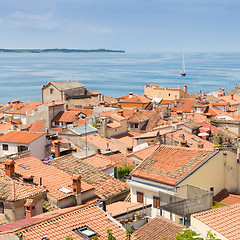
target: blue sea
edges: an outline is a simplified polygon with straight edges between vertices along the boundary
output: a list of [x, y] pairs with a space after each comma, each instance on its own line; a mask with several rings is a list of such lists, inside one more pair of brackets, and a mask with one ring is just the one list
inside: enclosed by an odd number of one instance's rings
[[185, 61], [187, 76], [182, 78], [179, 73], [182, 68], [182, 54], [150, 53], [135, 54], [131, 53], [88, 53], [68, 54], [64, 53], [34, 54], [29, 53], [27, 54], [0, 54], [0, 103], [4, 104], [8, 101], [16, 99], [23, 101], [41, 101], [41, 87], [49, 81], [72, 80], [78, 80], [84, 84], [88, 89], [100, 92], [106, 95], [115, 97], [127, 94], [131, 91], [137, 94], [141, 94], [146, 83], [150, 84], [154, 83], [160, 86], [174, 87], [178, 87], [179, 84], [188, 86], [188, 92], [192, 92], [199, 93], [201, 89], [206, 93], [223, 88], [227, 90], [233, 89], [236, 83], [239, 83], [240, 75], [240, 54], [228, 53], [195, 53], [185, 53]]

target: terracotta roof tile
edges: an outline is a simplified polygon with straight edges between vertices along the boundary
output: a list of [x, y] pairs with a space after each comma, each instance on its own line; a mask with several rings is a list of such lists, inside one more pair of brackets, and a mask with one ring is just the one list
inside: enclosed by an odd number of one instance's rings
[[4, 200], [5, 201], [11, 202], [25, 199], [30, 198], [39, 194], [42, 194], [46, 192], [46, 190], [45, 188], [41, 186], [37, 186], [30, 184], [20, 182], [13, 180], [6, 180], [5, 178], [1, 177], [0, 180], [0, 198]]
[[120, 101], [120, 103], [135, 103], [144, 104], [149, 103], [152, 101], [143, 94], [141, 95], [135, 95], [129, 98], [127, 98], [123, 100]]
[[33, 112], [31, 111], [36, 111], [38, 107], [38, 106], [42, 104], [42, 102], [27, 102], [23, 103], [23, 102], [18, 101], [15, 103], [11, 103], [7, 109], [3, 111], [5, 112], [3, 113], [11, 114], [15, 114], [26, 115], [27, 112], [29, 114]]
[[177, 104], [172, 108], [171, 107], [171, 111], [178, 112], [176, 111], [188, 112], [192, 112], [193, 110], [193, 106], [196, 101], [195, 99], [190, 99], [182, 98], [177, 100]]
[[45, 134], [43, 133], [23, 132], [25, 131], [10, 131], [4, 135], [0, 136], [0, 142], [4, 142], [21, 143], [30, 143], [34, 141]]
[[53, 122], [68, 122], [72, 123], [75, 119], [76, 115], [77, 115], [80, 113], [76, 111], [66, 111], [64, 112], [62, 111], [60, 112], [56, 115], [52, 121]]
[[175, 240], [176, 238], [176, 234], [185, 226], [183, 226], [172, 221], [161, 216], [157, 216], [152, 220], [144, 225], [132, 234], [135, 238], [139, 240], [152, 240], [161, 239], [167, 237], [167, 239], [171, 240]]
[[110, 139], [114, 139], [113, 140], [118, 142], [129, 148], [135, 147], [137, 145], [137, 141], [133, 138], [137, 136], [141, 134], [139, 133], [134, 132], [130, 131], [126, 132], [128, 133], [124, 133], [113, 137]]
[[95, 187], [96, 190], [95, 193], [98, 197], [103, 198], [107, 198], [115, 195], [120, 193], [124, 191], [128, 191], [129, 190], [129, 186], [125, 183], [115, 178], [114, 178], [100, 170], [87, 163], [81, 159], [77, 158], [72, 155], [68, 155], [66, 156], [60, 157], [50, 161], [51, 166], [53, 166], [70, 174], [80, 174], [82, 178], [82, 180]]
[[[39, 215], [28, 220], [28, 224], [16, 224], [19, 222], [15, 222], [15, 229], [10, 230], [18, 236], [22, 235], [26, 239], [41, 239], [45, 236], [52, 240], [66, 239], [70, 235], [74, 240], [77, 239], [82, 240], [85, 239], [72, 230], [84, 227], [88, 227], [99, 234], [98, 240], [107, 240], [107, 229], [111, 229], [114, 236], [119, 240], [125, 240], [126, 233], [117, 223], [113, 221], [99, 208], [93, 205], [84, 205], [71, 208], [63, 209], [56, 211]], [[7, 224], [5, 227], [1, 227], [0, 231], [6, 231]], [[0, 234], [4, 234], [4, 232], [0, 233]]]
[[240, 203], [240, 195], [232, 194], [227, 191], [227, 189], [224, 189], [216, 195], [213, 199], [213, 201], [217, 202], [224, 205], [229, 205], [233, 204]]
[[206, 225], [210, 228], [224, 236], [226, 239], [233, 240], [240, 239], [239, 223], [240, 219], [240, 203], [238, 203], [225, 207], [223, 207], [212, 210], [207, 211], [192, 215], [192, 216]]
[[44, 125], [45, 123], [45, 121], [35, 121], [32, 125], [30, 129], [28, 130], [31, 132], [40, 132], [40, 131]]
[[147, 147], [140, 150], [134, 152], [128, 155], [128, 157], [136, 157], [141, 160], [144, 160], [145, 159], [153, 153], [159, 146], [160, 145], [151, 145]]
[[174, 186], [183, 179], [195, 169], [200, 166], [204, 163], [211, 157], [217, 153], [217, 151], [209, 150], [204, 150], [184, 148], [178, 147], [166, 146], [162, 146], [159, 147], [146, 159], [136, 168], [135, 168], [131, 174], [133, 176], [148, 179], [159, 182]]
[[[48, 164], [45, 164], [40, 160], [32, 156], [25, 156], [27, 157], [20, 158], [15, 160], [15, 171], [19, 176], [21, 178], [27, 175], [29, 175], [33, 176], [33, 181], [34, 183], [39, 185], [40, 183], [40, 178], [42, 178], [42, 185], [46, 187], [49, 195], [59, 200], [69, 196], [58, 190], [63, 187], [68, 189], [72, 192], [71, 184], [72, 186], [72, 175], [71, 175], [52, 166]], [[81, 184], [82, 192], [84, 192], [94, 188], [92, 185], [88, 184], [84, 181], [83, 180]], [[28, 168], [23, 167], [22, 164], [28, 167]]]

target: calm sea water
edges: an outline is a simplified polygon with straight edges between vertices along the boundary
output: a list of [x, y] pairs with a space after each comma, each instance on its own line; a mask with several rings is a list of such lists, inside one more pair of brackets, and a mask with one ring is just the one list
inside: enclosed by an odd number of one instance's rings
[[176, 87], [180, 84], [188, 86], [188, 91], [199, 93], [201, 88], [206, 93], [223, 87], [227, 90], [232, 90], [240, 78], [240, 54], [189, 54], [185, 53], [185, 58], [187, 77], [182, 77], [178, 74], [182, 68], [182, 54], [131, 54], [127, 53], [123, 54], [117, 53], [82, 53], [80, 54], [0, 54], [0, 103], [4, 104], [8, 101], [16, 99], [24, 101], [41, 101], [41, 88], [47, 81], [70, 80], [78, 80], [85, 84], [88, 89], [101, 92], [105, 95], [116, 97], [127, 94], [130, 90], [137, 94], [142, 94], [145, 83], [154, 83], [161, 86]]

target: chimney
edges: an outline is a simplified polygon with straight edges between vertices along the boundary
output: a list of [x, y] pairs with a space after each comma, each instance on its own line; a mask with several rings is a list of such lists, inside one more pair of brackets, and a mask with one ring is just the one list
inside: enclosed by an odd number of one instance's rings
[[138, 112], [138, 108], [136, 107], [134, 107], [134, 111], [135, 113]]
[[98, 147], [95, 151], [96, 154], [101, 154], [101, 151]]
[[72, 178], [73, 182], [72, 183], [73, 188], [73, 192], [77, 194], [81, 193], [81, 176], [79, 175], [73, 175]]
[[75, 118], [73, 124], [75, 126], [77, 126], [78, 115], [76, 113]]
[[117, 113], [119, 116], [123, 116], [123, 110], [118, 110]]
[[238, 89], [238, 85], [236, 83], [235, 88], [236, 89]]
[[153, 101], [153, 111], [156, 111], [156, 103], [157, 102]]
[[56, 141], [58, 142], [54, 142], [55, 158], [56, 158], [60, 157], [60, 141]]
[[55, 100], [52, 100], [52, 104], [54, 105], [55, 104]]
[[180, 142], [185, 140], [185, 135], [183, 134], [179, 134], [179, 143], [182, 143]]
[[187, 147], [187, 141], [186, 140], [182, 140], [180, 143], [181, 147]]
[[133, 92], [129, 92], [129, 98], [132, 98], [133, 96]]
[[187, 93], [187, 86], [185, 84], [184, 88], [184, 92]]
[[8, 177], [12, 178], [14, 174], [15, 170], [15, 164], [14, 160], [8, 159], [4, 162], [5, 168], [5, 173]]
[[232, 93], [231, 95], [231, 100], [235, 99], [234, 98], [234, 95]]
[[100, 103], [101, 99], [101, 94], [99, 94], [98, 96], [98, 100]]
[[104, 101], [104, 95], [101, 95], [101, 101], [105, 102]]
[[204, 144], [202, 143], [198, 143], [198, 147], [199, 149], [203, 149]]
[[181, 89], [181, 85], [179, 83], [179, 89]]
[[102, 209], [105, 213], [106, 211], [106, 203], [107, 199], [101, 199], [100, 201], [102, 204]]
[[27, 199], [24, 205], [25, 210], [26, 218], [30, 218], [36, 215], [36, 210], [35, 203], [33, 199]]
[[107, 117], [101, 117], [100, 122], [100, 134], [104, 137], [106, 137], [107, 133], [107, 125], [108, 121]]
[[68, 104], [63, 105], [65, 106], [65, 111], [68, 111], [69, 109]]
[[177, 99], [175, 97], [174, 104], [177, 104]]

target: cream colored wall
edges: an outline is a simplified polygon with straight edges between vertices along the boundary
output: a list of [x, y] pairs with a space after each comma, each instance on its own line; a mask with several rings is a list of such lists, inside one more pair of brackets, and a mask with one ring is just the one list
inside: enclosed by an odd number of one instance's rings
[[227, 150], [227, 155], [223, 155], [223, 150], [214, 157], [208, 162], [191, 175], [185, 180], [178, 185], [183, 185], [188, 184], [192, 185], [208, 190], [212, 187], [214, 187], [214, 195], [215, 195], [225, 188], [229, 191], [232, 192], [236, 191], [238, 187], [237, 173], [238, 169], [236, 157], [237, 155]]
[[143, 104], [139, 103], [132, 103], [120, 102], [121, 108], [126, 109], [124, 108], [128, 108], [132, 109], [136, 107], [136, 108], [140, 109], [144, 109], [148, 106], [150, 102], [148, 103]]
[[[133, 202], [137, 203], [137, 192], [142, 192], [143, 194], [144, 200], [144, 204], [153, 204], [153, 196], [160, 197], [160, 205], [163, 205], [170, 202], [170, 196], [165, 194], [161, 192], [161, 190], [160, 188], [158, 192], [151, 191], [144, 189], [131, 186], [131, 202]], [[160, 215], [160, 210], [156, 208], [152, 207], [154, 206], [152, 205], [151, 217], [156, 217], [156, 215]], [[162, 211], [162, 216], [166, 217], [166, 218], [170, 219], [170, 213], [165, 211]], [[175, 216], [173, 213], [173, 219], [175, 222]]]
[[114, 129], [107, 127], [106, 132], [106, 137], [110, 137], [116, 135], [127, 132], [127, 118], [126, 120], [118, 121], [114, 119], [111, 118], [111, 119], [113, 122], [114, 123], [120, 124], [121, 126], [122, 127], [114, 128]]
[[195, 216], [193, 214], [191, 217], [191, 227], [192, 227], [203, 236], [206, 237], [208, 231], [211, 230], [212, 233], [215, 234], [216, 234], [216, 238], [223, 240], [227, 240], [228, 239], [224, 237], [224, 236], [217, 232], [212, 229], [197, 219], [193, 217]]
[[181, 98], [187, 98], [190, 96], [188, 95], [190, 94], [186, 93], [180, 89], [169, 89], [165, 87], [166, 88], [161, 88], [151, 87], [145, 86], [144, 89], [144, 94], [152, 98], [163, 98], [165, 100], [173, 100]]
[[[53, 101], [53, 100], [58, 101], [62, 101], [62, 95], [60, 91], [54, 86], [51, 84], [50, 84], [41, 91], [43, 91], [42, 95], [43, 93], [43, 102], [46, 103]], [[53, 90], [53, 94], [50, 94], [50, 89], [52, 88]]]
[[95, 189], [90, 190], [85, 192], [80, 193], [82, 194], [82, 201], [83, 201], [90, 198], [95, 196], [94, 191], [95, 193]]
[[13, 233], [7, 233], [0, 235], [0, 240], [20, 240], [20, 238]]

